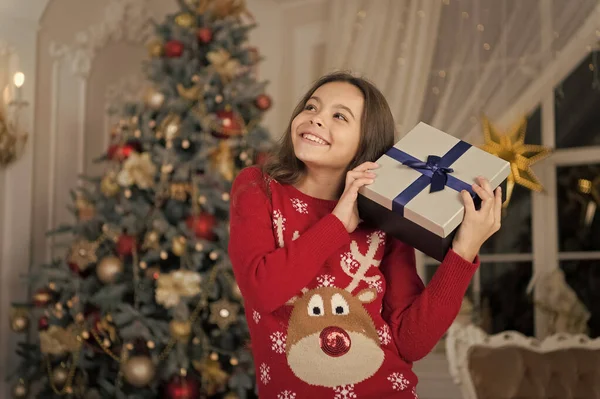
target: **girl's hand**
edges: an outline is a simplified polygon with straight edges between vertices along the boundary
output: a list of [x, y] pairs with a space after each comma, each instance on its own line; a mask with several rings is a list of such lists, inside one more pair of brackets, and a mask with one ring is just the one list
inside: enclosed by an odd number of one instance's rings
[[365, 185], [370, 184], [375, 180], [376, 175], [368, 170], [379, 168], [378, 164], [371, 162], [366, 162], [346, 173], [345, 188], [339, 201], [332, 213], [343, 223], [349, 233], [353, 232], [357, 227], [360, 221], [358, 213], [357, 202], [359, 188]]
[[465, 208], [465, 212], [463, 221], [453, 241], [452, 247], [455, 252], [466, 260], [473, 261], [479, 252], [480, 248], [487, 239], [500, 229], [501, 223], [501, 213], [502, 203], [501, 188], [499, 187], [493, 192], [487, 179], [478, 176], [477, 180], [479, 184], [473, 184], [472, 187], [475, 193], [481, 198], [482, 202], [480, 210], [476, 211], [472, 197], [465, 190], [461, 194]]

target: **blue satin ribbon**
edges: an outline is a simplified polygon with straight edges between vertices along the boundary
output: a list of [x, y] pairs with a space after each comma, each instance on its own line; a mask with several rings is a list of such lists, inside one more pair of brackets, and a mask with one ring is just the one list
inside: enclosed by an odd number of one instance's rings
[[429, 155], [426, 163], [394, 147], [389, 150], [386, 155], [407, 166], [419, 171], [422, 175], [411, 184], [397, 196], [393, 199], [392, 210], [404, 216], [404, 207], [415, 197], [428, 186], [430, 186], [430, 192], [442, 191], [446, 186], [459, 192], [466, 189], [474, 198], [475, 196], [470, 184], [464, 182], [449, 174], [453, 173], [453, 169], [449, 167], [464, 154], [472, 145], [462, 141], [460, 141], [441, 157], [433, 155]]

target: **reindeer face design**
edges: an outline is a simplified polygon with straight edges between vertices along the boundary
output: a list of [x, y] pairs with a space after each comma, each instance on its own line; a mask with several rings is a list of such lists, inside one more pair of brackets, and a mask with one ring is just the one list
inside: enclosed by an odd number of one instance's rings
[[307, 292], [293, 303], [294, 307], [292, 311], [289, 323], [286, 349], [288, 363], [297, 377], [312, 385], [331, 387], [357, 383], [371, 377], [380, 367], [384, 359], [384, 354], [380, 346], [377, 331], [363, 304], [372, 302], [376, 297], [376, 290], [369, 288], [361, 291], [355, 296], [346, 290], [332, 287], [322, 287]]

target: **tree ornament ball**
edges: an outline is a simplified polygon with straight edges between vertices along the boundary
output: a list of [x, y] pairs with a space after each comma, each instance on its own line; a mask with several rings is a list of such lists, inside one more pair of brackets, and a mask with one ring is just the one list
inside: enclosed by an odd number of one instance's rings
[[101, 185], [101, 192], [107, 197], [112, 197], [116, 195], [120, 190], [120, 187], [116, 181], [115, 177], [111, 175], [106, 175], [102, 178]]
[[206, 240], [213, 241], [217, 238], [213, 230], [217, 224], [217, 220], [215, 216], [207, 212], [203, 212], [198, 215], [190, 215], [186, 221], [187, 226], [192, 230], [197, 238], [201, 238]]
[[44, 331], [48, 329], [49, 327], [49, 321], [48, 317], [44, 316], [43, 316], [39, 318], [38, 323], [38, 330], [40, 331]]
[[238, 118], [234, 112], [230, 110], [221, 110], [216, 112], [216, 115], [219, 121], [219, 126], [215, 134], [216, 136], [221, 137], [229, 137], [239, 135], [243, 133], [243, 129]]
[[162, 92], [152, 88], [149, 88], [146, 93], [144, 99], [145, 105], [154, 110], [159, 110], [163, 105], [165, 100], [165, 96]]
[[188, 342], [191, 335], [192, 330], [190, 321], [183, 321], [173, 320], [169, 323], [169, 327], [171, 335], [174, 338], [178, 341], [186, 343]]
[[103, 258], [99, 263], [96, 268], [96, 274], [98, 278], [101, 282], [106, 284], [115, 282], [117, 278], [123, 271], [123, 264], [121, 260], [117, 257], [113, 256], [108, 256]]
[[20, 314], [22, 313], [15, 315], [11, 320], [11, 329], [13, 332], [20, 333], [26, 332], [29, 326], [29, 317], [25, 314]]
[[163, 52], [163, 46], [161, 42], [157, 41], [152, 41], [148, 46], [148, 52], [151, 57], [158, 57], [162, 56]]
[[175, 23], [179, 26], [184, 28], [188, 28], [193, 26], [194, 25], [196, 21], [193, 15], [189, 13], [181, 13], [175, 17]]
[[136, 244], [136, 240], [134, 236], [128, 235], [121, 235], [118, 239], [116, 245], [117, 253], [122, 256], [128, 256], [132, 255], [134, 248]]
[[48, 288], [40, 288], [33, 296], [33, 302], [36, 307], [44, 307], [51, 303], [54, 299], [54, 292]]
[[198, 40], [202, 43], [207, 44], [212, 40], [212, 32], [210, 28], [203, 27], [205, 28], [199, 28], [196, 33], [197, 35]]
[[127, 360], [122, 369], [125, 380], [131, 385], [135, 387], [140, 388], [147, 386], [153, 379], [156, 371], [156, 368], [151, 358], [147, 356], [132, 356]]
[[164, 389], [164, 398], [173, 399], [185, 399], [198, 398], [200, 394], [200, 383], [194, 376], [187, 374], [186, 376], [178, 375], [173, 376], [166, 385]]
[[181, 236], [178, 236], [173, 238], [172, 243], [172, 252], [177, 256], [182, 256], [185, 252], [187, 245], [185, 237]]
[[56, 388], [60, 389], [64, 386], [68, 379], [69, 371], [66, 367], [60, 366], [53, 368], [53, 370], [51, 376], [51, 380], [55, 386]]
[[12, 398], [18, 399], [25, 398], [28, 396], [29, 391], [27, 386], [24, 381], [20, 380], [12, 387]]
[[272, 105], [272, 101], [270, 97], [269, 96], [265, 94], [261, 94], [256, 98], [255, 103], [258, 108], [263, 111], [264, 111], [268, 110], [271, 106]]
[[130, 157], [132, 153], [140, 152], [142, 146], [136, 142], [129, 142], [124, 144], [120, 145], [115, 144], [110, 146], [107, 151], [107, 157], [112, 160], [123, 161]]
[[184, 46], [182, 42], [175, 40], [171, 40], [166, 43], [164, 47], [164, 51], [166, 56], [170, 58], [177, 58], [181, 56], [183, 54]]

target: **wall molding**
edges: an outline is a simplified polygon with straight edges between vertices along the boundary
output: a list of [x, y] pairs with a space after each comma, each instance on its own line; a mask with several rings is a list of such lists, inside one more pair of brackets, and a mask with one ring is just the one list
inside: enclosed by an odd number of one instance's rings
[[150, 23], [151, 17], [148, 10], [148, 0], [110, 0], [104, 11], [103, 18], [100, 22], [83, 31], [76, 33], [74, 43], [69, 45], [52, 42], [49, 50], [52, 57], [62, 58], [66, 57], [71, 67], [73, 75], [86, 79], [89, 77], [95, 56], [110, 43], [124, 42], [134, 44], [144, 44], [153, 34], [152, 27], [154, 26]]

